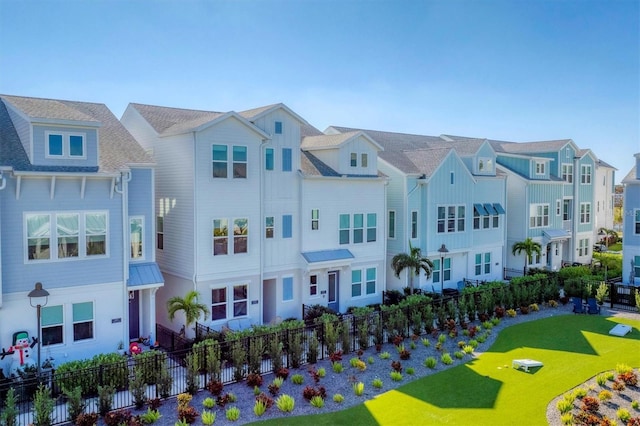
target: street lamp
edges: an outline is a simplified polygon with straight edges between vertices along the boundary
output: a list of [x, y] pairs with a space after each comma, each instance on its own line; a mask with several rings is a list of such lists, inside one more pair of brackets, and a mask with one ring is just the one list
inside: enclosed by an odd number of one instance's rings
[[[41, 370], [41, 325], [41, 308], [47, 304], [48, 300], [49, 292], [44, 289], [41, 282], [36, 282], [33, 290], [29, 292], [28, 296], [30, 300], [30, 305], [36, 308], [37, 312], [37, 342], [38, 346], [37, 355], [37, 370], [38, 376], [40, 376]], [[44, 303], [40, 303], [42, 298], [44, 298]], [[34, 298], [35, 300], [35, 306], [34, 303]]]
[[444, 288], [443, 289], [444, 283], [443, 266], [444, 258], [445, 254], [449, 252], [450, 251], [446, 248], [445, 244], [442, 244], [438, 251], [440, 254], [440, 268], [441, 288], [441, 295], [444, 296], [443, 292]]

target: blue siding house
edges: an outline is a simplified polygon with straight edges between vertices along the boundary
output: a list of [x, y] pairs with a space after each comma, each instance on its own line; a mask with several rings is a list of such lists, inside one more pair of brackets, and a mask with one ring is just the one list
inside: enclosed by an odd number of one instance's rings
[[397, 289], [408, 286], [438, 292], [448, 289], [457, 289], [462, 280], [489, 281], [502, 279], [505, 250], [506, 176], [496, 170], [496, 153], [489, 143], [482, 139], [460, 141], [444, 136], [426, 136], [331, 126], [324, 132], [330, 134], [351, 132], [360, 130], [383, 148], [379, 153], [378, 170], [389, 178], [387, 193], [387, 265], [395, 254], [409, 252], [409, 244], [420, 249], [434, 264], [431, 276], [411, 277], [406, 271], [397, 279], [392, 268], [387, 268], [387, 289]]
[[636, 164], [623, 180], [624, 190], [624, 199], [623, 206], [624, 210], [623, 219], [623, 283], [637, 286], [640, 285], [640, 153], [636, 153], [635, 158]]
[[[153, 161], [104, 104], [0, 95], [0, 350], [0, 366], [7, 374], [24, 363], [37, 363], [36, 356], [20, 357], [13, 347], [16, 332], [26, 332], [33, 342], [40, 326], [42, 359], [51, 358], [58, 362], [89, 357], [96, 353], [115, 351], [119, 343], [152, 335], [155, 329], [155, 293], [164, 283], [155, 261], [154, 181]], [[27, 295], [39, 282], [50, 296], [31, 300]], [[39, 303], [43, 306], [40, 325], [33, 306]]]

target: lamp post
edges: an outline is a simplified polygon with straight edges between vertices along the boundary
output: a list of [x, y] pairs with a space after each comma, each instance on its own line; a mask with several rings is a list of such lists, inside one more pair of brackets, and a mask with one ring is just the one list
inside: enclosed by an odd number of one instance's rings
[[[38, 347], [37, 352], [37, 373], [40, 377], [41, 369], [41, 308], [46, 305], [48, 300], [49, 292], [44, 289], [41, 282], [36, 282], [33, 290], [29, 292], [28, 296], [30, 300], [30, 305], [36, 308], [37, 312], [37, 343]], [[44, 303], [40, 303], [42, 298], [44, 298]]]
[[440, 254], [440, 269], [441, 289], [441, 295], [444, 296], [443, 292], [444, 288], [444, 283], [443, 266], [444, 258], [445, 254], [449, 252], [450, 251], [446, 248], [445, 244], [442, 244], [438, 251]]

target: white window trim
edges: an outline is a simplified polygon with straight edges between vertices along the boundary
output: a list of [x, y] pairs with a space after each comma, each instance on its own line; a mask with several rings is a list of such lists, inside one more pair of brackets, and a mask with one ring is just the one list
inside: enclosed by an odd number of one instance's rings
[[[95, 300], [84, 300], [86, 301], [71, 302], [70, 312], [71, 318], [71, 329], [70, 331], [72, 344], [81, 344], [93, 342], [96, 340], [96, 304]], [[90, 302], [92, 303], [92, 317], [91, 321], [92, 325], [92, 337], [87, 339], [75, 340], [73, 328], [76, 323], [73, 318], [73, 305], [77, 304], [86, 303]], [[89, 321], [79, 321], [77, 323], [87, 322]], [[63, 314], [64, 312], [64, 306], [63, 308]], [[64, 332], [64, 326], [63, 329]]]
[[592, 182], [592, 169], [591, 165], [581, 165], [581, 169], [580, 180], [581, 185], [590, 185]]
[[397, 239], [396, 238], [397, 228], [396, 224], [397, 222], [397, 215], [396, 210], [388, 210], [387, 215], [387, 220], [390, 221], [390, 216], [393, 211], [393, 218], [394, 216], [393, 225], [393, 236], [389, 236], [388, 229], [387, 230], [387, 238], [393, 240]]
[[68, 322], [66, 317], [68, 309], [66, 309], [67, 303], [61, 303], [53, 305], [43, 306], [43, 308], [50, 307], [52, 308], [58, 306], [62, 306], [62, 323], [53, 325], [49, 325], [45, 327], [42, 327], [42, 316], [40, 319], [40, 323], [38, 325], [42, 331], [45, 328], [62, 326], [62, 342], [47, 345], [44, 341], [41, 343], [43, 347], [48, 348], [53, 348], [66, 346], [68, 341], [67, 336], [67, 331], [65, 325]]
[[[410, 215], [410, 221], [409, 226], [410, 224], [410, 228], [409, 230], [411, 234], [410, 237], [412, 239], [418, 239], [420, 235], [420, 218], [418, 210], [411, 210]], [[416, 215], [416, 223], [415, 230], [416, 228], [415, 237], [413, 234], [413, 218], [414, 212]]]
[[[318, 208], [312, 208], [311, 211], [311, 216], [310, 220], [311, 224], [310, 230], [313, 231], [318, 231], [320, 228], [320, 209]], [[317, 219], [314, 219], [313, 216], [314, 211], [318, 212], [317, 213]], [[313, 223], [316, 222], [317, 222], [317, 226], [314, 230], [313, 226]]]
[[541, 161], [536, 161], [535, 164], [535, 174], [538, 175], [544, 175], [545, 173], [545, 162]]
[[[561, 176], [562, 180], [568, 183], [573, 183], [573, 182], [575, 178], [574, 173], [575, 175], [575, 171], [573, 168], [573, 164], [571, 163], [562, 163], [561, 166]], [[567, 172], [565, 176], [565, 174], [565, 167]], [[570, 177], [570, 179], [566, 179], [565, 177]]]
[[[250, 164], [249, 157], [249, 146], [245, 145], [238, 145], [234, 144], [229, 146], [231, 147], [230, 151], [230, 157], [228, 163], [228, 168], [227, 177], [231, 179], [248, 179], [249, 177]], [[236, 147], [241, 147], [245, 148], [246, 160], [242, 161], [238, 161], [236, 162], [233, 158], [233, 149]], [[237, 177], [233, 176], [234, 170], [234, 164], [236, 163], [245, 165], [245, 177]], [[228, 152], [229, 155], [229, 149]]]
[[[218, 256], [226, 256], [230, 255], [229, 250], [230, 239], [233, 239], [232, 231], [233, 231], [230, 227], [230, 222], [228, 218], [219, 217], [221, 218], [213, 218], [211, 221], [212, 227], [212, 231], [211, 238], [212, 246], [211, 255], [215, 257]], [[227, 226], [227, 236], [221, 236], [215, 237], [215, 221], [217, 220], [221, 221], [226, 220]], [[216, 238], [220, 239], [225, 238], [227, 239], [227, 252], [218, 254], [215, 253], [215, 242]]]
[[[593, 213], [591, 207], [591, 203], [587, 202], [584, 202], [580, 203], [580, 224], [590, 224], [591, 222], [591, 217]], [[588, 220], [583, 220], [586, 214], [587, 216], [588, 214]], [[588, 213], [586, 210], [588, 207]]]
[[[87, 141], [86, 143], [87, 136], [85, 133], [62, 131], [45, 131], [45, 158], [49, 159], [82, 160], [86, 160], [87, 156]], [[62, 155], [56, 155], [50, 154], [49, 137], [51, 135], [58, 135], [62, 136]], [[70, 136], [78, 136], [82, 138], [82, 156], [70, 155]]]
[[[249, 223], [249, 219], [247, 215], [243, 217], [236, 217], [231, 219], [230, 223], [232, 224], [233, 228], [229, 231], [230, 235], [230, 248], [231, 250], [227, 252], [232, 255], [246, 255], [250, 253], [249, 234], [250, 236]], [[236, 235], [234, 234], [235, 222], [237, 220], [246, 220], [247, 226], [247, 233], [245, 236], [247, 240], [247, 250], [244, 252], [235, 253], [235, 241]], [[242, 235], [239, 235], [238, 238], [242, 237]]]
[[[110, 238], [109, 229], [109, 212], [100, 210], [87, 210], [85, 211], [59, 211], [47, 212], [29, 211], [23, 213], [23, 233], [24, 255], [24, 264], [55, 262], [68, 262], [106, 258], [110, 257], [109, 242]], [[50, 257], [47, 259], [29, 259], [29, 252], [27, 222], [27, 217], [32, 215], [41, 215], [49, 217], [49, 243]], [[56, 218], [58, 214], [78, 214], [79, 218], [78, 231], [78, 256], [74, 257], [58, 258], [57, 247], [57, 222]], [[86, 214], [104, 214], [106, 218], [105, 221], [106, 232], [105, 237], [105, 254], [95, 255], [87, 255], [86, 250]]]
[[[466, 232], [468, 228], [467, 225], [467, 210], [466, 205], [462, 204], [442, 204], [436, 206], [436, 221], [435, 219], [436, 228], [435, 230], [436, 234], [451, 234], [455, 233]], [[455, 216], [451, 219], [448, 216], [448, 211], [451, 206], [455, 209]], [[439, 218], [438, 213], [440, 208], [445, 208], [445, 216], [443, 220]], [[454, 220], [454, 230], [449, 232], [448, 221], [450, 220]], [[444, 221], [444, 230], [439, 232], [439, 222], [442, 220]], [[460, 207], [464, 208], [464, 217], [459, 217]], [[462, 220], [464, 229], [461, 230], [459, 226], [459, 221]], [[491, 221], [489, 222], [489, 226], [486, 228], [484, 228], [484, 220], [482, 221], [483, 229], [487, 229], [491, 228]]]
[[[550, 226], [550, 205], [547, 203], [531, 203], [529, 210], [529, 228], [533, 229], [534, 228], [546, 228]], [[544, 212], [544, 207], [547, 207], [547, 216], [546, 214], [547, 221], [546, 225], [544, 222], [545, 215], [543, 214], [540, 216], [537, 215], [537, 208], [541, 206]], [[531, 225], [531, 219], [535, 217], [535, 218], [542, 217], [542, 224], [538, 226], [539, 225]], [[536, 222], [537, 224], [537, 219]]]
[[[320, 274], [309, 274], [308, 276], [307, 283], [308, 297], [311, 299], [321, 298], [320, 285], [319, 278]], [[312, 275], [316, 277], [316, 283], [314, 284], [316, 288], [316, 294], [312, 295], [310, 290], [312, 285], [311, 280]]]
[[633, 229], [632, 231], [634, 235], [640, 235], [640, 233], [635, 231], [637, 230], [636, 229], [640, 228], [640, 227], [636, 226], [639, 222], [640, 224], [640, 220], [635, 219], [638, 218], [638, 211], [640, 211], [640, 209], [637, 208], [633, 210], [633, 218], [632, 225]]
[[[249, 318], [250, 316], [250, 290], [251, 286], [249, 281], [243, 281], [235, 283], [229, 283], [225, 285], [213, 285], [208, 288], [210, 296], [213, 290], [225, 289], [226, 301], [224, 302], [226, 306], [226, 315], [224, 319], [211, 320], [216, 324], [222, 324], [234, 319]], [[234, 301], [234, 286], [247, 286], [247, 296], [246, 300], [247, 308], [247, 314], [242, 316], [233, 316]], [[212, 298], [209, 304], [212, 308], [213, 304], [214, 304]], [[220, 305], [223, 303], [218, 303], [216, 304]]]

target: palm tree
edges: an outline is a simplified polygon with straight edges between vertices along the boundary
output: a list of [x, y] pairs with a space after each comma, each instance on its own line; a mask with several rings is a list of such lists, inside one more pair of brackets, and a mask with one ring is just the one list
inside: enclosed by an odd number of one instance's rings
[[422, 256], [420, 247], [413, 247], [409, 241], [409, 253], [400, 253], [395, 255], [392, 259], [391, 265], [397, 278], [399, 278], [401, 272], [405, 269], [409, 269], [409, 273], [411, 274], [410, 285], [411, 292], [413, 293], [413, 276], [419, 276], [421, 270], [424, 271], [426, 278], [430, 277], [432, 272], [433, 264], [428, 258]]
[[532, 257], [534, 253], [540, 256], [541, 254], [541, 244], [532, 240], [529, 236], [524, 241], [518, 242], [513, 245], [512, 249], [512, 253], [514, 256], [522, 253], [522, 252], [526, 253], [524, 270], [524, 275], [526, 275], [528, 264], [532, 262]]
[[197, 291], [191, 290], [182, 298], [178, 296], [174, 296], [167, 301], [167, 307], [170, 321], [174, 319], [175, 315], [178, 311], [184, 311], [185, 319], [187, 328], [198, 320], [201, 314], [204, 314], [204, 319], [207, 319], [209, 312], [207, 305], [199, 303], [198, 299], [200, 295]]

